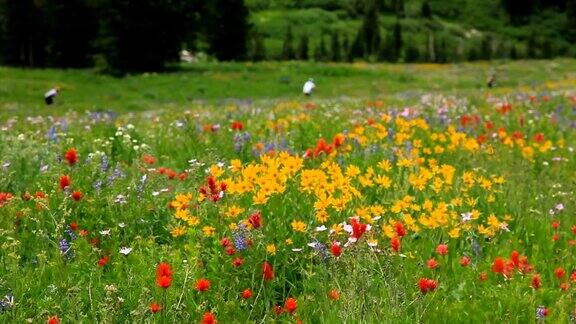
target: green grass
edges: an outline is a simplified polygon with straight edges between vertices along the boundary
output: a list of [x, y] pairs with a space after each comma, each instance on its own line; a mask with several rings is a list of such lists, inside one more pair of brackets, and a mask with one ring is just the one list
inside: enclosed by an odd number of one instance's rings
[[[96, 73], [90, 70], [28, 70], [0, 67], [0, 113], [4, 115], [41, 114], [72, 110], [78, 111], [93, 110], [139, 111], [162, 109], [180, 109], [201, 101], [216, 102], [226, 99], [300, 99], [302, 85], [310, 76], [316, 80], [317, 87], [314, 98], [351, 98], [396, 100], [406, 94], [437, 92], [452, 94], [462, 94], [477, 93], [484, 89], [486, 80], [492, 70], [497, 71], [499, 87], [503, 90], [517, 88], [545, 91], [547, 82], [563, 83], [565, 88], [574, 87], [576, 60], [563, 59], [552, 61], [523, 61], [503, 63], [471, 63], [447, 65], [358, 64], [325, 64], [296, 62], [286, 63], [259, 63], [253, 64], [239, 63], [213, 64], [207, 63], [184, 65], [180, 71], [164, 74], [148, 74], [116, 78]], [[43, 103], [43, 92], [57, 85], [63, 89], [54, 107], [46, 107]]]

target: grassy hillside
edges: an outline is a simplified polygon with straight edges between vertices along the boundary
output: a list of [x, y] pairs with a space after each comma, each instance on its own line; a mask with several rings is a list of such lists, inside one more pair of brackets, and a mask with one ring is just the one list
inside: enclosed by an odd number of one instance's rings
[[[477, 93], [483, 91], [486, 79], [491, 71], [497, 71], [498, 87], [495, 91], [505, 91], [519, 87], [526, 90], [545, 91], [551, 82], [562, 88], [574, 89], [576, 85], [576, 60], [562, 59], [551, 61], [520, 61], [504, 63], [488, 63], [484, 62], [442, 65], [430, 64], [334, 64], [294, 62], [288, 63], [277, 63], [271, 62], [254, 64], [244, 63], [212, 64], [208, 63], [184, 65], [180, 71], [166, 74], [148, 74], [118, 78], [97, 74], [90, 70], [30, 70], [1, 67], [0, 72], [0, 115], [31, 114], [32, 110], [41, 114], [50, 113], [54, 110], [79, 110], [110, 109], [120, 111], [154, 110], [164, 108], [181, 109], [197, 101], [219, 101], [227, 98], [244, 99], [288, 99], [301, 97], [301, 86], [308, 77], [314, 77], [318, 86], [314, 99], [344, 97], [366, 99], [382, 98], [388, 100], [405, 99], [406, 95], [434, 91], [446, 93]], [[58, 84], [63, 90], [54, 107], [45, 107], [42, 97], [45, 91]]]

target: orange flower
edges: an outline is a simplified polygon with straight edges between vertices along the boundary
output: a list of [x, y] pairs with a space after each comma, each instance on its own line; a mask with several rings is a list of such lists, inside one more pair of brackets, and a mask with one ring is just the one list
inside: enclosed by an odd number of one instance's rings
[[436, 251], [438, 254], [443, 256], [447, 254], [448, 252], [448, 245], [444, 244], [439, 244], [436, 249]]
[[263, 274], [263, 278], [268, 281], [273, 279], [274, 277], [274, 273], [272, 269], [272, 267], [269, 263], [265, 261], [263, 264], [263, 268], [262, 270]]
[[401, 242], [399, 238], [397, 237], [393, 237], [390, 242], [390, 248], [395, 252], [399, 252], [401, 246]]
[[59, 324], [60, 322], [59, 318], [56, 316], [50, 316], [47, 321], [47, 324]]
[[563, 278], [565, 274], [565, 270], [561, 267], [557, 267], [559, 268], [556, 268], [554, 272], [555, 276], [559, 279]]
[[470, 260], [467, 256], [463, 256], [460, 261], [460, 265], [464, 267], [467, 267], [469, 264]]
[[427, 267], [430, 269], [436, 269], [438, 266], [438, 264], [436, 260], [432, 258], [427, 261]]
[[537, 289], [541, 286], [541, 279], [539, 275], [537, 274], [535, 274], [532, 276], [531, 283], [532, 288]]
[[328, 294], [328, 297], [332, 300], [338, 300], [340, 298], [340, 294], [339, 294], [338, 290], [334, 289], [331, 289]]

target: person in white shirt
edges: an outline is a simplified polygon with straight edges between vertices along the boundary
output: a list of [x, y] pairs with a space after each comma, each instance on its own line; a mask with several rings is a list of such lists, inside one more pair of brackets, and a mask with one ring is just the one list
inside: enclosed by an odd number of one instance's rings
[[311, 78], [304, 84], [303, 88], [303, 92], [306, 96], [310, 96], [311, 95], [314, 88], [315, 88], [315, 84], [313, 79]]
[[60, 88], [58, 87], [54, 87], [56, 88], [51, 89], [45, 93], [44, 97], [45, 99], [46, 104], [49, 105], [53, 104], [54, 102], [55, 97], [59, 94], [60, 90]]

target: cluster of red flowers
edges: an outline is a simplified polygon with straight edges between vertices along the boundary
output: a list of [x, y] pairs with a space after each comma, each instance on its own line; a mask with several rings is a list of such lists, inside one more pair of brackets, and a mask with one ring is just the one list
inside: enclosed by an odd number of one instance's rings
[[242, 122], [236, 120], [231, 123], [231, 126], [232, 130], [241, 131], [243, 130], [244, 126]]
[[210, 198], [214, 202], [218, 202], [223, 196], [227, 188], [227, 186], [225, 182], [218, 183], [213, 176], [208, 176], [206, 181], [207, 187], [203, 185], [200, 187], [199, 192], [205, 196]]
[[166, 175], [168, 179], [172, 180], [176, 179], [177, 176], [179, 180], [182, 181], [186, 180], [187, 176], [187, 174], [186, 172], [182, 172], [178, 174], [175, 170], [168, 168], [163, 167], [159, 167], [158, 169], [158, 173], [162, 175]]
[[495, 273], [501, 274], [505, 277], [511, 277], [515, 269], [520, 273], [525, 274], [531, 272], [533, 269], [532, 265], [530, 265], [526, 256], [521, 256], [518, 251], [514, 250], [511, 254], [510, 260], [506, 261], [503, 257], [497, 257], [493, 262], [492, 267], [492, 271]]
[[158, 265], [156, 272], [156, 282], [158, 286], [165, 289], [169, 287], [171, 287], [170, 286], [172, 282], [172, 276], [173, 272], [170, 265], [167, 263], [163, 262]]
[[425, 294], [426, 293], [434, 291], [437, 287], [438, 286], [438, 282], [435, 280], [427, 278], [423, 278], [419, 279], [418, 285], [421, 292]]
[[501, 114], [505, 114], [511, 112], [512, 110], [512, 105], [509, 103], [503, 103], [499, 105], [496, 110]]
[[13, 195], [9, 193], [4, 192], [0, 192], [0, 207], [4, 205], [6, 203], [13, 198]]
[[[59, 187], [63, 190], [70, 187], [71, 183], [71, 179], [69, 175], [62, 175], [59, 180]], [[76, 190], [72, 192], [70, 196], [73, 200], [78, 201], [82, 200], [83, 195], [80, 191]], [[38, 193], [35, 195], [38, 196]]]
[[360, 239], [361, 236], [366, 232], [367, 228], [367, 224], [360, 223], [356, 217], [354, 217], [350, 219], [350, 220], [352, 228], [352, 232], [351, 237], [356, 240]]
[[324, 138], [319, 138], [314, 149], [307, 149], [304, 155], [305, 158], [317, 157], [322, 154], [328, 155], [336, 149], [340, 147], [345, 143], [346, 137], [341, 133], [337, 133], [332, 140], [332, 144], [328, 144]]
[[266, 261], [263, 263], [262, 272], [264, 280], [270, 281], [271, 280], [274, 278], [274, 273], [271, 265]]
[[396, 221], [395, 226], [396, 236], [391, 239], [390, 243], [390, 247], [393, 252], [399, 252], [401, 247], [401, 240], [407, 233], [407, 232], [402, 222]]

